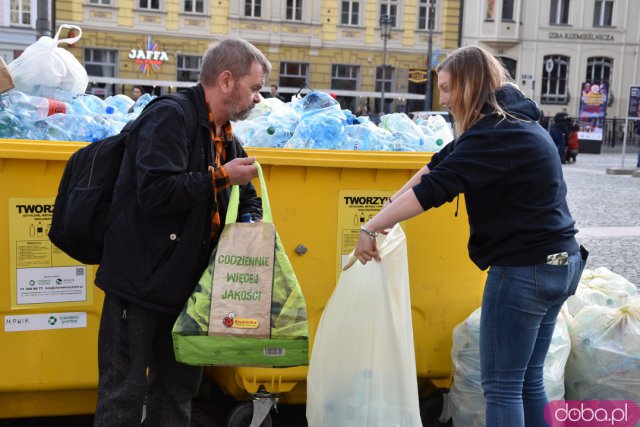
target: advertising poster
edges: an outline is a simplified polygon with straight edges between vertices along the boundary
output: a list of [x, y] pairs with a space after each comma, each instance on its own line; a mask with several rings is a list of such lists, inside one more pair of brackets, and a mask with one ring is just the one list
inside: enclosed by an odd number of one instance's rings
[[640, 119], [640, 86], [630, 86], [630, 92], [628, 108], [627, 117], [630, 119]]
[[608, 95], [608, 83], [589, 83], [587, 82], [582, 84], [579, 115], [578, 114], [579, 140], [586, 140], [603, 141], [603, 136], [604, 122], [606, 114]]
[[11, 304], [12, 308], [21, 308], [68, 305], [92, 304], [91, 287], [87, 287], [87, 266], [71, 258], [52, 244], [48, 237], [48, 233], [51, 223], [54, 198], [10, 198], [9, 203], [9, 223]]

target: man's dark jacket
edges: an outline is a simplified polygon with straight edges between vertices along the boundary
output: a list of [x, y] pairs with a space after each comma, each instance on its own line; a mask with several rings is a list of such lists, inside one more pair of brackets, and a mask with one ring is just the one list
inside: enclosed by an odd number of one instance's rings
[[[96, 277], [96, 284], [102, 289], [134, 303], [159, 311], [175, 314], [180, 312], [207, 265], [211, 253], [216, 242], [211, 240], [211, 218], [216, 207], [224, 224], [230, 191], [226, 189], [220, 196], [222, 206], [217, 206], [208, 166], [213, 164], [210, 128], [202, 85], [197, 85], [177, 95], [186, 96], [192, 104], [196, 119], [188, 121], [184, 109], [176, 101], [169, 99], [152, 103], [134, 126], [127, 141], [127, 152], [135, 151], [135, 168], [130, 155], [125, 155], [114, 191], [114, 205], [127, 196], [130, 200], [106, 230], [104, 252]], [[241, 187], [240, 213], [252, 213], [256, 218], [261, 218], [261, 200], [256, 196], [255, 187], [251, 183]], [[238, 157], [247, 156], [236, 137], [226, 145], [226, 162]], [[186, 127], [189, 122], [196, 122], [195, 131]]]

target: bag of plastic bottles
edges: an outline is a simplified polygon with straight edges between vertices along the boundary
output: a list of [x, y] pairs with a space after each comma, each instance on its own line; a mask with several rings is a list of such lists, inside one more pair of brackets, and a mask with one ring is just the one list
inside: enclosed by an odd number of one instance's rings
[[[445, 410], [440, 421], [445, 421], [452, 418], [454, 426], [477, 427], [484, 427], [486, 423], [486, 404], [481, 383], [479, 343], [480, 315], [482, 308], [478, 308], [464, 321], [453, 329], [453, 343], [451, 354], [453, 365], [453, 375], [454, 381], [449, 393], [445, 395]], [[544, 384], [549, 400], [560, 400], [564, 398], [564, 372], [571, 348], [571, 344], [565, 316], [562, 312], [558, 317], [551, 343], [545, 361], [543, 373], [544, 377]]]
[[567, 303], [571, 316], [577, 316], [584, 307], [594, 305], [599, 305], [611, 308], [616, 308], [627, 304], [632, 297], [638, 294], [636, 286], [623, 277], [610, 271], [605, 267], [601, 267], [594, 270], [584, 270], [575, 294], [568, 299]]
[[566, 372], [566, 400], [625, 400], [640, 401], [640, 328], [640, 297], [632, 297], [627, 305], [617, 308], [608, 308], [604, 306], [594, 305], [583, 308], [570, 323], [572, 348]]
[[315, 338], [307, 379], [307, 398], [306, 413], [309, 427], [347, 427], [380, 426], [421, 427], [411, 313], [406, 238], [400, 226], [396, 225], [387, 236], [378, 236], [379, 250], [382, 260], [364, 265], [357, 262], [349, 269], [343, 272], [335, 289], [322, 314]]
[[[84, 93], [88, 84], [87, 72], [77, 59], [68, 51], [57, 46], [61, 43], [73, 44], [80, 40], [82, 33], [80, 27], [74, 25], [62, 24], [54, 38], [43, 36], [24, 50], [22, 54], [8, 65], [9, 71], [14, 81], [17, 90], [33, 95], [42, 95], [53, 92], [57, 89], [77, 94]], [[79, 33], [73, 38], [58, 39], [63, 28], [75, 30]]]

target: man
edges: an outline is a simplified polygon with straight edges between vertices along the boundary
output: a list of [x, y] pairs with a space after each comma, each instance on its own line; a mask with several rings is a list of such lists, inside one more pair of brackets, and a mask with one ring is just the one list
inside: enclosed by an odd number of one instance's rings
[[[106, 292], [98, 340], [99, 379], [97, 408], [94, 420], [96, 426], [127, 426], [140, 425], [145, 397], [147, 402], [146, 425], [180, 427], [190, 425], [191, 400], [197, 393], [203, 368], [177, 364], [173, 351], [171, 333], [173, 324], [206, 267], [224, 224], [231, 185], [241, 185], [239, 214], [250, 214], [258, 220], [261, 216], [261, 202], [249, 180], [257, 176], [254, 157], [248, 157], [233, 134], [230, 121], [244, 119], [260, 98], [259, 92], [271, 70], [271, 64], [257, 48], [242, 39], [227, 39], [208, 49], [203, 58], [199, 84], [175, 96], [184, 96], [194, 110], [190, 112], [171, 98], [152, 103], [130, 132], [127, 151], [114, 192], [114, 204], [126, 197], [133, 199], [113, 221], [106, 232], [104, 254], [96, 276], [96, 284]], [[186, 123], [195, 123], [194, 129], [187, 128]], [[187, 120], [189, 112], [195, 120]]]
[[271, 97], [276, 98], [283, 102], [285, 102], [285, 101], [283, 97], [279, 95], [278, 91], [279, 89], [278, 85], [272, 84], [270, 88], [270, 93]]
[[144, 91], [142, 87], [138, 85], [134, 85], [132, 89], [132, 94], [131, 99], [135, 101], [137, 101], [144, 93]]

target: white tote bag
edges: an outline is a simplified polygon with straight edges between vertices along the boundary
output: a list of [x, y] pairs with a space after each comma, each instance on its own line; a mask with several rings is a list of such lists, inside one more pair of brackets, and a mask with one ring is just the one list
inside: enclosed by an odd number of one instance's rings
[[358, 262], [341, 274], [339, 281], [322, 315], [315, 338], [307, 379], [307, 419], [310, 427], [408, 427], [421, 426], [412, 327], [406, 240], [402, 227], [396, 225], [389, 234], [377, 238], [382, 262], [373, 261], [363, 265]]

